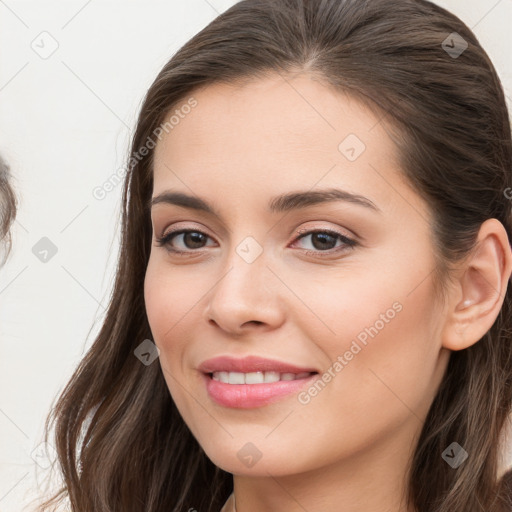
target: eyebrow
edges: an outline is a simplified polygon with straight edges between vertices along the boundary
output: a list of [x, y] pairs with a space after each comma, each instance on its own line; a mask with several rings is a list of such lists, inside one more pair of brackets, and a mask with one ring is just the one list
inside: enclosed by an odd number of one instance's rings
[[[307, 207], [323, 203], [337, 201], [343, 201], [367, 208], [377, 212], [382, 212], [371, 200], [363, 196], [339, 189], [332, 188], [330, 189], [311, 191], [300, 191], [288, 193], [274, 197], [269, 203], [268, 210], [272, 213], [282, 213]], [[180, 192], [166, 191], [150, 199], [150, 207], [160, 203], [170, 204], [201, 211], [208, 213], [220, 218], [221, 216], [212, 205], [203, 199]]]

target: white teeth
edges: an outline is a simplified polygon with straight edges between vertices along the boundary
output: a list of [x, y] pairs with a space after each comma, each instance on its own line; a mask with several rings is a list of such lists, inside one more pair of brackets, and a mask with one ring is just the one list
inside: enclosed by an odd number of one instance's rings
[[264, 373], [264, 380], [266, 383], [269, 382], [276, 382], [280, 380], [280, 376], [279, 372], [269, 371], [265, 372]]
[[229, 384], [244, 384], [245, 382], [245, 376], [243, 373], [235, 372], [229, 372], [228, 376], [228, 380]]
[[212, 376], [213, 380], [219, 381], [224, 383], [233, 384], [255, 384], [268, 383], [280, 381], [288, 381], [305, 378], [312, 374], [309, 372], [302, 372], [297, 374], [291, 373], [281, 373], [273, 371], [259, 372], [261, 371], [244, 373], [240, 372], [229, 372], [222, 371], [218, 372], [213, 372]]
[[[263, 383], [264, 381], [264, 374], [261, 372], [251, 372], [245, 374], [245, 379], [243, 383], [250, 384], [256, 384]], [[244, 376], [243, 372], [240, 375]]]

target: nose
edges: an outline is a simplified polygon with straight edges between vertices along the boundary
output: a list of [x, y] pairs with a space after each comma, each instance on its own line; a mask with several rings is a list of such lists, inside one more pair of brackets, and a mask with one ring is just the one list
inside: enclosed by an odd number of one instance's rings
[[251, 263], [245, 261], [235, 253], [230, 259], [227, 271], [223, 274], [210, 292], [205, 313], [207, 321], [228, 333], [235, 335], [241, 335], [253, 329], [270, 330], [278, 327], [284, 322], [284, 297], [279, 296], [279, 281], [274, 274], [268, 267], [266, 259], [262, 255]]

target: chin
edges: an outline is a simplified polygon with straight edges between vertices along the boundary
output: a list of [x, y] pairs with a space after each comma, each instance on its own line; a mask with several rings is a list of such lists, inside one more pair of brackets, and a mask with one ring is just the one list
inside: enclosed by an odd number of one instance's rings
[[294, 465], [290, 465], [290, 456], [272, 450], [272, 456], [265, 456], [264, 450], [259, 454], [253, 446], [249, 443], [244, 443], [241, 448], [224, 448], [217, 446], [212, 450], [203, 448], [208, 458], [219, 468], [229, 473], [239, 475], [268, 477], [269, 475], [276, 476], [283, 476], [301, 472], [301, 469], [297, 467], [297, 460]]

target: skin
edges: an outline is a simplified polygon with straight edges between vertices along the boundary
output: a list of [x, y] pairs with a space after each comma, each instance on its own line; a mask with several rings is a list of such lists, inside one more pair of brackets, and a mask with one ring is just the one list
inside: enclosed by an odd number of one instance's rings
[[[167, 386], [184, 420], [214, 464], [233, 474], [237, 511], [324, 511], [365, 512], [406, 511], [403, 499], [409, 459], [427, 413], [441, 381], [452, 350], [460, 350], [476, 342], [491, 327], [501, 307], [512, 264], [506, 232], [498, 221], [489, 220], [481, 227], [478, 253], [461, 266], [444, 303], [435, 295], [433, 281], [435, 262], [428, 206], [400, 175], [396, 150], [382, 122], [359, 102], [299, 72], [285, 79], [277, 74], [239, 86], [218, 84], [196, 91], [197, 107], [156, 144], [153, 198], [170, 189], [198, 196], [212, 204], [222, 217], [161, 202], [152, 207], [153, 243], [145, 281], [146, 310]], [[300, 403], [296, 393], [256, 409], [231, 409], [216, 404], [209, 397], [197, 366], [206, 359], [223, 354], [238, 357], [253, 354], [327, 371], [366, 327], [372, 326], [397, 302], [402, 308], [378, 332], [307, 404]], [[379, 212], [349, 202], [333, 201], [283, 213], [268, 213], [266, 204], [276, 195], [294, 191], [337, 187], [368, 198], [379, 208]], [[198, 230], [207, 236], [201, 242], [176, 235], [169, 245], [189, 253], [175, 256], [155, 241], [172, 227]], [[335, 238], [315, 244], [314, 235], [298, 238], [309, 229], [330, 229], [359, 242], [353, 249]], [[354, 134], [367, 145], [363, 153], [351, 162], [337, 148], [348, 134]], [[264, 252], [249, 264], [235, 250], [248, 235], [256, 239]], [[250, 441], [263, 456], [250, 468], [236, 454]]]

